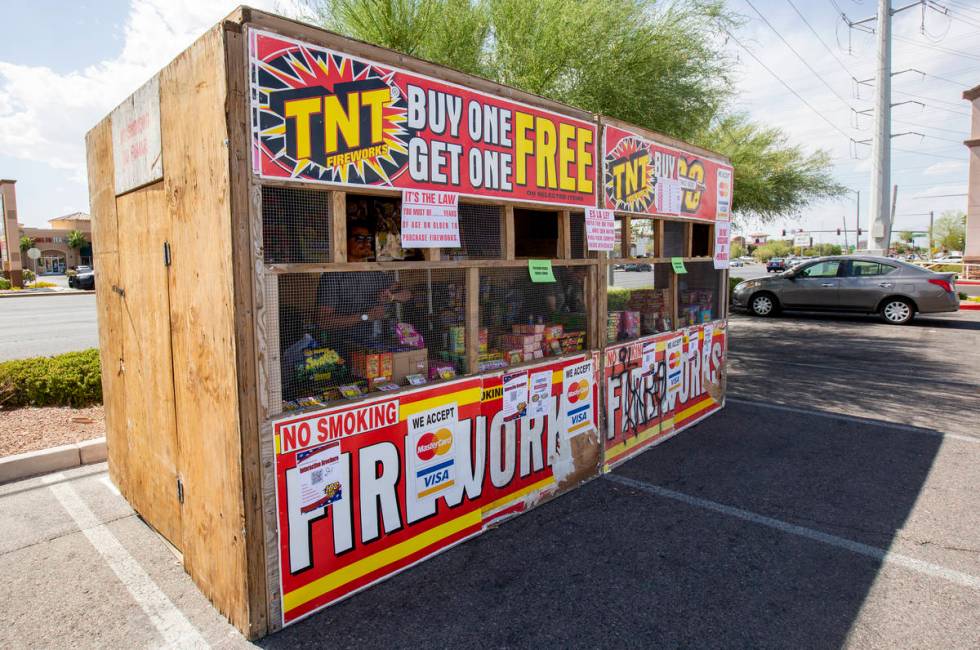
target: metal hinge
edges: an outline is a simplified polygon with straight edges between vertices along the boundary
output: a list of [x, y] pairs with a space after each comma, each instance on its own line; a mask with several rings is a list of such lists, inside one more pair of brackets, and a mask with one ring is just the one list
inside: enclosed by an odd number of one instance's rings
[[165, 241], [163, 245], [164, 262], [165, 266], [171, 266], [171, 250], [169, 242]]
[[183, 484], [181, 478], [178, 477], [176, 480], [177, 494], [178, 502], [183, 505], [184, 502], [184, 489]]

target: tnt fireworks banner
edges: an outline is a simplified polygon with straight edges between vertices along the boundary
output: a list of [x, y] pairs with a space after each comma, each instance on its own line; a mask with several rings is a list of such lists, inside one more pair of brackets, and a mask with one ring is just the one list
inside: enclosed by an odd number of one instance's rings
[[732, 167], [706, 157], [659, 144], [636, 133], [607, 124], [603, 132], [604, 205], [608, 209], [642, 214], [679, 216], [709, 221], [729, 217], [732, 195]]
[[591, 354], [521, 370], [535, 376], [540, 407], [517, 419], [505, 421], [502, 413], [502, 375], [469, 378], [286, 418], [274, 424], [281, 589], [283, 624], [288, 624], [484, 531], [487, 526], [519, 513], [597, 473], [599, 461], [597, 355]]
[[474, 196], [495, 197], [558, 205], [594, 207], [597, 175], [597, 130], [594, 124], [353, 56], [257, 30], [249, 30], [253, 169], [260, 177], [342, 185], [446, 191]]
[[[686, 428], [721, 407], [724, 390], [725, 321], [716, 321], [676, 332], [654, 335], [605, 349], [603, 380], [605, 419], [604, 443], [605, 453], [604, 472]], [[672, 391], [669, 378], [679, 370], [679, 385]]]

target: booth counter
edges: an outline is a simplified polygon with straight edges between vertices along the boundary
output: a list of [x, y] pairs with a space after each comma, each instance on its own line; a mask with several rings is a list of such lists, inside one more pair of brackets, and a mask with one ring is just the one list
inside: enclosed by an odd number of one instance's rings
[[269, 634], [585, 482], [709, 415], [724, 405], [727, 299], [727, 220], [731, 207], [732, 168], [722, 156], [664, 136], [279, 17], [242, 7], [217, 25], [97, 125], [87, 136], [110, 475], [140, 515], [182, 552], [186, 570], [216, 606], [250, 639]]

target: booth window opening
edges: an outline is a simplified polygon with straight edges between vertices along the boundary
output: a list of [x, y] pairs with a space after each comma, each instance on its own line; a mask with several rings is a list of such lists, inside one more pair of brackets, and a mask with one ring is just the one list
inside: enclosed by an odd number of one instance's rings
[[611, 268], [607, 290], [606, 342], [609, 344], [636, 339], [640, 337], [675, 330], [676, 326], [674, 319], [672, 282], [674, 275], [670, 265], [665, 263], [633, 263], [624, 265], [616, 265]]

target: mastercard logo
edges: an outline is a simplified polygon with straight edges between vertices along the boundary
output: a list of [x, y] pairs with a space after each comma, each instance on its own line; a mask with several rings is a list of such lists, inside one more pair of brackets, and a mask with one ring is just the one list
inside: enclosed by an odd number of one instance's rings
[[681, 360], [681, 356], [680, 352], [675, 351], [670, 353], [668, 357], [668, 366], [671, 370], [677, 368], [680, 364]]
[[451, 431], [445, 427], [435, 432], [424, 433], [420, 438], [417, 444], [416, 453], [419, 460], [426, 461], [438, 456], [444, 455], [451, 452], [453, 440]]
[[587, 399], [589, 394], [589, 382], [586, 380], [579, 380], [581, 381], [572, 382], [568, 387], [566, 394], [568, 402], [573, 404], [581, 400]]

